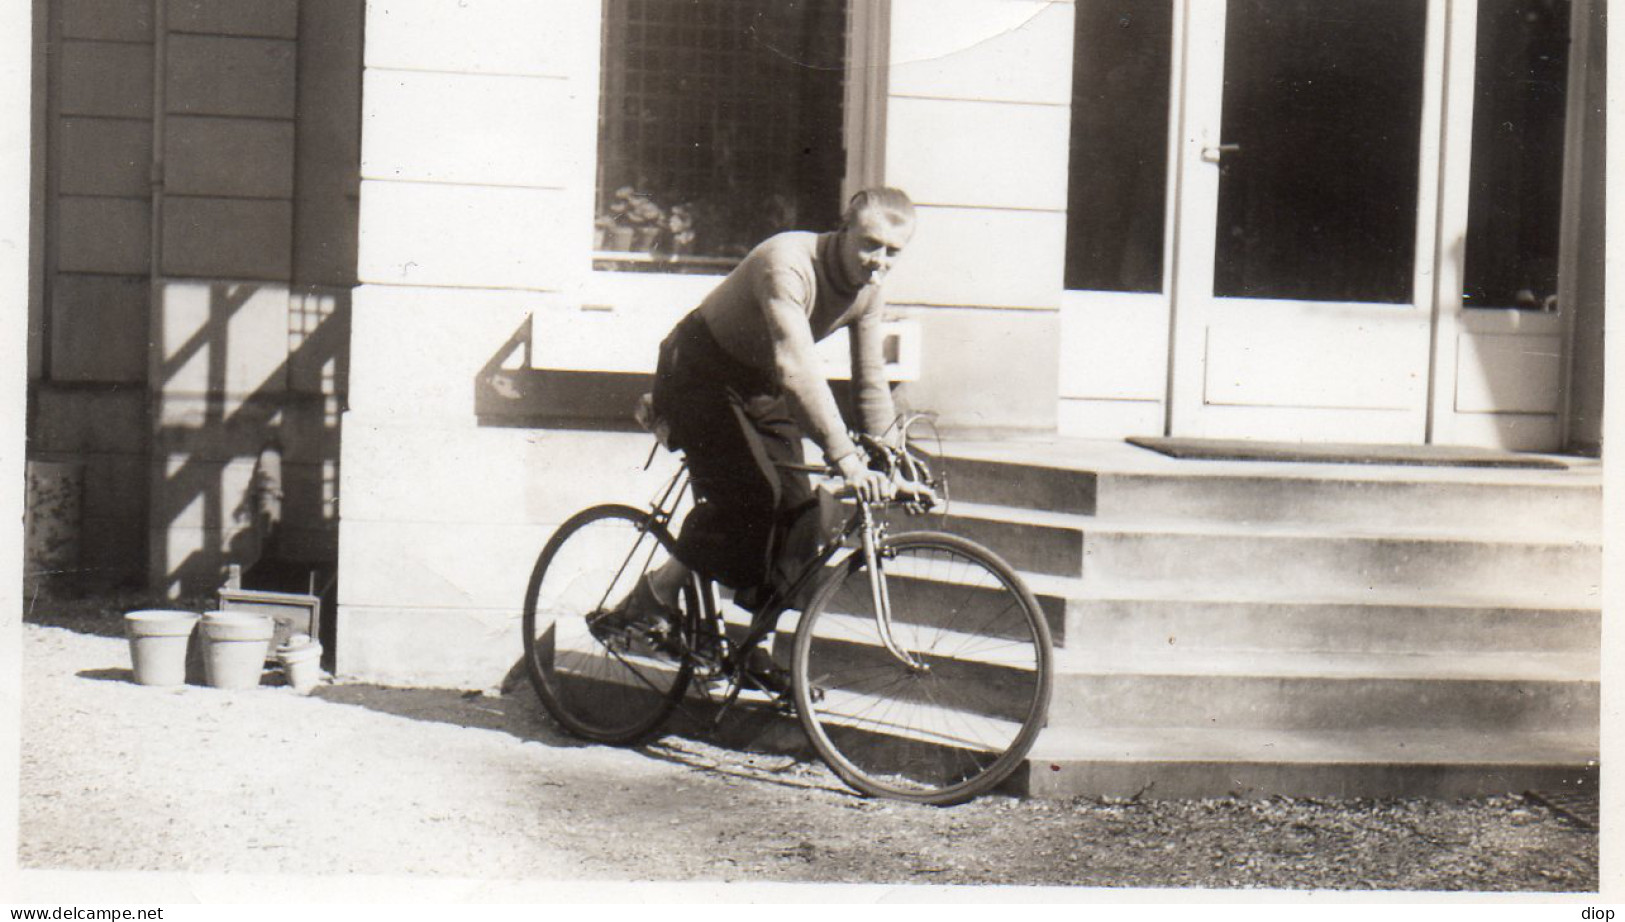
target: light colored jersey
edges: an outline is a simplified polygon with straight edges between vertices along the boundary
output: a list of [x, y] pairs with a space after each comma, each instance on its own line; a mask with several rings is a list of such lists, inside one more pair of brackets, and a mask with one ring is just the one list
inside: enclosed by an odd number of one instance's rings
[[[853, 285], [843, 278], [838, 261], [836, 233], [785, 232], [772, 237], [757, 246], [700, 305], [698, 311], [720, 347], [743, 364], [775, 375], [779, 371], [778, 348], [767, 320], [766, 307], [775, 300], [795, 305], [806, 319], [813, 341], [821, 341], [842, 326], [850, 328], [852, 379], [864, 430], [879, 436], [893, 423], [895, 412], [884, 373], [881, 324], [885, 301], [878, 285]], [[791, 393], [803, 411], [810, 435], [832, 460], [853, 449], [827, 386], [820, 376], [821, 393]]]

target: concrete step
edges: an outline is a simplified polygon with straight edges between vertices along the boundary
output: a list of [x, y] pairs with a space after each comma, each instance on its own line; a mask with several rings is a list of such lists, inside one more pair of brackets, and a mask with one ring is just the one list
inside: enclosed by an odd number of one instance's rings
[[[1038, 797], [1201, 797], [1265, 795], [1358, 797], [1415, 796], [1451, 797], [1596, 784], [1600, 658], [1592, 654], [1329, 655], [1325, 654], [1181, 653], [1109, 650], [1094, 655], [1062, 650], [1056, 656], [1057, 681], [1048, 725], [1024, 768], [1009, 783], [1010, 790]], [[744, 709], [723, 734], [740, 745], [800, 752], [806, 744], [797, 732]], [[1007, 703], [996, 694], [980, 698], [975, 713], [999, 720]], [[903, 694], [899, 707], [942, 706]], [[859, 659], [879, 652], [854, 643], [851, 654]], [[968, 671], [985, 671], [991, 664], [965, 663]]]
[[[1095, 798], [1152, 799], [1288, 796], [1326, 798], [1424, 797], [1450, 799], [1541, 790], [1594, 790], [1599, 780], [1598, 730], [1485, 732], [1443, 729], [1408, 734], [1391, 730], [1317, 730], [1108, 727], [1078, 729], [1051, 725], [1040, 734], [1026, 761], [1002, 787], [1009, 793], [1045, 799]], [[747, 750], [792, 754], [802, 758], [817, 758], [795, 718], [778, 711], [748, 692], [723, 722], [714, 725], [715, 707], [694, 696], [671, 718], [669, 731]]]
[[[1594, 790], [1599, 778], [1597, 734], [1593, 732], [1527, 732], [1486, 734], [1475, 731], [1437, 731], [1425, 734], [1396, 734], [1390, 731], [1317, 731], [1103, 728], [1080, 730], [1052, 727], [1042, 731], [1024, 763], [1001, 787], [1005, 792], [1042, 799], [1100, 798], [1197, 799], [1232, 797], [1385, 798], [1416, 797], [1451, 799], [1544, 790]], [[671, 720], [668, 731], [745, 750], [817, 757], [796, 719], [752, 698], [731, 710], [723, 722], [713, 725], [714, 706], [690, 700]]]
[[[1420, 592], [1412, 587], [1304, 591], [1272, 582], [1248, 585], [1223, 584], [1212, 579], [1117, 582], [1017, 571], [1039, 602], [1056, 647], [1077, 646], [1090, 649], [1200, 649], [1302, 652], [1579, 652], [1596, 650], [1600, 636], [1600, 594], [1588, 593], [1581, 599], [1554, 599], [1554, 593], [1528, 589], [1490, 593], [1464, 590]], [[889, 584], [898, 617], [930, 624], [931, 612], [979, 604], [968, 592], [998, 600], [997, 591], [942, 584], [898, 573], [894, 566]], [[792, 631], [794, 612], [781, 622], [782, 631]]]
[[1062, 635], [1064, 644], [1114, 649], [1161, 648], [1295, 652], [1440, 653], [1455, 651], [1496, 652], [1574, 652], [1597, 648], [1600, 636], [1600, 613], [1594, 609], [1558, 608], [1550, 609], [1441, 604], [1390, 605], [1331, 601], [1295, 602], [1120, 598], [1076, 601], [1072, 606]]
[[1176, 516], [1209, 521], [1312, 523], [1379, 528], [1401, 528], [1421, 522], [1458, 528], [1488, 528], [1550, 538], [1573, 537], [1596, 538], [1601, 532], [1600, 484], [1503, 483], [1227, 476], [1194, 477], [1120, 474], [1104, 476], [1096, 514], [1103, 517]]
[[1090, 440], [1053, 440], [1048, 442], [950, 443], [938, 463], [947, 473], [954, 500], [1116, 518], [1177, 518], [1213, 522], [1310, 523], [1387, 528], [1426, 522], [1457, 528], [1486, 527], [1546, 537], [1596, 537], [1601, 531], [1601, 479], [1597, 461], [1579, 458], [1564, 459], [1573, 466], [1565, 471], [1251, 462], [1179, 461], [1123, 444]]
[[1400, 797], [1460, 798], [1543, 789], [1594, 789], [1598, 779], [1597, 731], [1526, 731], [1486, 734], [1478, 731], [1436, 730], [1425, 733], [1396, 733], [1389, 730], [1320, 730], [1316, 731], [1109, 728], [1081, 730], [1052, 727], [1043, 731], [1023, 768], [1008, 783], [1012, 791], [1042, 798], [1098, 797], [1167, 799], [1236, 796], [1283, 796], [1353, 798]]
[[[1097, 647], [1056, 649], [1051, 727], [1100, 727], [1262, 729], [1389, 729], [1405, 732], [1464, 729], [1497, 732], [1510, 729], [1595, 729], [1600, 708], [1599, 656], [1595, 649], [1577, 652], [1309, 652]], [[936, 678], [963, 678], [974, 683], [974, 698], [956, 708], [1006, 720], [1021, 712], [1027, 699], [1029, 660], [1006, 661], [1012, 653], [1025, 651], [994, 641], [974, 644], [948, 641], [940, 649], [960, 651], [954, 660], [933, 660]], [[824, 629], [833, 633], [821, 652], [845, 668], [880, 667], [863, 673], [879, 675], [890, 662], [867, 616], [833, 616]], [[958, 694], [958, 686], [902, 687], [898, 690], [898, 702], [928, 703], [917, 696], [929, 694], [937, 705]], [[792, 620], [780, 633], [775, 654], [787, 660], [795, 625]], [[898, 625], [905, 642], [913, 627]]]
[[1083, 577], [1096, 586], [1128, 586], [1174, 582], [1211, 584], [1216, 591], [1266, 585], [1282, 592], [1473, 592], [1481, 594], [1541, 595], [1552, 605], [1587, 607], [1600, 584], [1601, 542], [1574, 540], [1532, 540], [1502, 531], [1423, 528], [1375, 530], [1369, 528], [1104, 519], [1034, 510], [956, 503], [942, 526], [988, 545], [1019, 570], [1045, 575]]
[[1087, 652], [1059, 651], [1050, 726], [1076, 729], [1110, 727], [1293, 730], [1390, 730], [1404, 734], [1439, 730], [1514, 731], [1595, 731], [1599, 721], [1600, 669], [1597, 653], [1411, 654], [1240, 653], [1221, 651], [1159, 652], [1108, 650]]
[[833, 696], [841, 692], [823, 681], [829, 675], [871, 692], [868, 682], [886, 682], [884, 694], [888, 701], [915, 706], [935, 706], [971, 715], [1021, 722], [1037, 697], [1038, 648], [1029, 642], [1012, 642], [995, 637], [942, 630], [916, 631], [912, 625], [893, 624], [894, 635], [905, 649], [921, 655], [931, 670], [927, 681], [909, 681], [901, 673], [897, 659], [883, 646], [871, 616], [824, 615], [820, 620], [819, 637], [810, 660], [809, 675]]
[[[990, 617], [987, 623], [993, 625], [993, 612], [1011, 607], [1013, 597], [1000, 586], [969, 585], [907, 572], [906, 561], [896, 560], [887, 566], [887, 588], [894, 620], [901, 624], [933, 626], [942, 624], [945, 617], [962, 622], [970, 612], [986, 611]], [[1053, 637], [1065, 631], [1068, 608], [1068, 599], [1051, 591], [1041, 592], [1029, 583]], [[849, 609], [865, 618], [873, 618], [873, 606], [861, 591], [855, 595], [843, 591], [830, 599], [830, 611]], [[791, 611], [778, 624], [781, 633], [793, 633], [797, 613]], [[1000, 618], [998, 622], [1008, 634], [1015, 623], [1010, 619]], [[1066, 590], [1066, 585], [1055, 584], [1050, 589]]]
[[1131, 588], [1097, 587], [1086, 580], [1023, 574], [1047, 610], [1060, 599], [1066, 613], [1061, 627], [1050, 626], [1057, 645], [1092, 649], [1205, 650], [1385, 653], [1512, 652], [1586, 652], [1599, 648], [1601, 615], [1595, 603], [1587, 607], [1553, 606], [1537, 594], [1498, 597], [1467, 593], [1372, 592], [1302, 594], [1261, 591], [1221, 591], [1212, 582], [1148, 584]]

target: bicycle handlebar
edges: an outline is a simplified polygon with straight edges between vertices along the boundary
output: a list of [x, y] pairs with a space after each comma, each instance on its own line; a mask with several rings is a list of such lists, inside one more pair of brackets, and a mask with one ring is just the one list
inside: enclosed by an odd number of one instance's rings
[[[908, 481], [899, 481], [895, 483], [898, 492], [892, 497], [881, 501], [880, 505], [903, 505], [920, 507], [920, 511], [929, 510], [939, 504], [940, 499], [934, 490], [924, 484]], [[841, 487], [831, 492], [839, 499], [856, 499], [856, 489], [844, 483]]]
[[[897, 447], [864, 433], [853, 433], [852, 438], [868, 453], [871, 465], [890, 477], [896, 489], [895, 495], [882, 503], [910, 506], [921, 512], [930, 510], [942, 502], [935, 488], [937, 484], [926, 464], [905, 448]], [[833, 465], [810, 465], [784, 462], [777, 465], [784, 470], [796, 471], [840, 478], [840, 471]], [[844, 483], [839, 489], [832, 491], [838, 499], [851, 499], [856, 497], [856, 491]]]

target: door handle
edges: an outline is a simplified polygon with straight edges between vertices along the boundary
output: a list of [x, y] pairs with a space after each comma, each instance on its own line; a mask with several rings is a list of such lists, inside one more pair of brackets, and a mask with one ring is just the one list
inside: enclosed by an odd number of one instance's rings
[[1219, 163], [1224, 153], [1239, 153], [1242, 147], [1237, 143], [1222, 143], [1214, 146], [1206, 146], [1202, 149], [1201, 156], [1204, 161], [1212, 163]]

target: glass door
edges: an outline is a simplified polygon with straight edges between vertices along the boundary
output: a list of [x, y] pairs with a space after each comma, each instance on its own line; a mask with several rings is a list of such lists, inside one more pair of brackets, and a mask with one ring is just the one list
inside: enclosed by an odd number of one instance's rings
[[1546, 451], [1564, 445], [1570, 355], [1576, 313], [1582, 306], [1572, 287], [1577, 270], [1579, 187], [1570, 163], [1585, 122], [1583, 93], [1569, 93], [1570, 86], [1585, 86], [1589, 58], [1571, 49], [1587, 47], [1593, 6], [1562, 0], [1453, 0], [1450, 17], [1439, 263], [1436, 284], [1438, 306], [1431, 441]]
[[1321, 441], [1422, 442], [1426, 437], [1439, 124], [1437, 69], [1444, 0], [1185, 0], [1181, 18], [1183, 116], [1177, 146], [1180, 191], [1175, 239], [1173, 365], [1169, 430], [1175, 435]]

